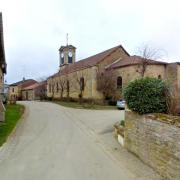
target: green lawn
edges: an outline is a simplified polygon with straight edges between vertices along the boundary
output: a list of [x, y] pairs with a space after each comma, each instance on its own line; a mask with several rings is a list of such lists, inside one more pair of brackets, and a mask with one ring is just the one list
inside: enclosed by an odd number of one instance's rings
[[7, 138], [12, 131], [16, 125], [16, 124], [21, 117], [24, 111], [24, 106], [17, 104], [15, 105], [6, 105], [5, 120], [5, 122], [0, 122], [0, 147], [7, 139]]
[[63, 106], [72, 108], [81, 109], [87, 109], [102, 110], [112, 110], [117, 109], [116, 106], [103, 105], [99, 105], [95, 104], [93, 105], [86, 103], [81, 104], [77, 102], [71, 102], [57, 101], [53, 101], [53, 102]]

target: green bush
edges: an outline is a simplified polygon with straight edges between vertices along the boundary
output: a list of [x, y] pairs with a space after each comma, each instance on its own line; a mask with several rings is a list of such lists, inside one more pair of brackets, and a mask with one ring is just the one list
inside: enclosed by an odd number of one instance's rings
[[132, 110], [139, 113], [140, 114], [155, 113], [160, 112], [158, 113], [166, 112], [167, 108], [166, 105], [166, 101], [165, 94], [164, 92], [166, 88], [166, 84], [162, 80], [154, 78], [147, 77], [145, 78], [138, 79], [129, 83], [129, 84], [124, 90], [123, 94], [126, 101], [128, 107]]

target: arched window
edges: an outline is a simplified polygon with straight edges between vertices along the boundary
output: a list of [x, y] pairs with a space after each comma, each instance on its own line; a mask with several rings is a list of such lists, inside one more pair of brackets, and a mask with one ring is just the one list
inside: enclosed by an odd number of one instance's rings
[[158, 75], [158, 79], [162, 79], [161, 75]]
[[119, 76], [117, 78], [117, 89], [121, 89], [122, 87], [122, 78], [123, 77]]
[[83, 91], [84, 91], [84, 77], [81, 77], [80, 80], [80, 90]]

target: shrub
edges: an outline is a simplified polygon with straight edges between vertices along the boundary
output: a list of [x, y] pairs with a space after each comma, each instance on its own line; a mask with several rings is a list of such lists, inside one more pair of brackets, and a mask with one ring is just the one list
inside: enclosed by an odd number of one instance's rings
[[165, 83], [162, 80], [154, 78], [147, 77], [145, 78], [138, 79], [129, 83], [129, 84], [124, 90], [123, 94], [127, 104], [130, 109], [141, 114], [151, 113], [155, 113], [160, 112], [158, 113], [166, 112], [167, 109], [166, 104], [166, 100], [164, 90], [165, 92], [166, 87]]
[[167, 85], [168, 88], [167, 88], [165, 93], [166, 95], [167, 109], [169, 114], [177, 116], [180, 116], [180, 93], [179, 95], [180, 89], [177, 89], [171, 86], [168, 87]]

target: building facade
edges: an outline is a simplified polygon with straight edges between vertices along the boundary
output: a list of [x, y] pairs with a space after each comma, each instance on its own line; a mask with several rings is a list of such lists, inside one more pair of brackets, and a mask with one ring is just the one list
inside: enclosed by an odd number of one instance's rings
[[22, 90], [27, 87], [37, 83], [38, 82], [32, 79], [29, 79], [25, 80], [24, 77], [22, 81], [19, 81], [15, 83], [9, 85], [9, 100], [22, 100]]
[[[75, 52], [76, 48], [70, 45], [70, 46], [62, 46], [59, 50], [60, 64], [60, 68], [59, 72], [48, 78], [47, 83], [47, 96], [56, 99], [66, 98], [68, 97], [76, 99], [82, 96], [84, 99], [88, 99], [101, 100], [104, 98], [102, 92], [98, 91], [98, 85], [99, 81], [97, 79], [98, 74], [106, 72], [109, 70], [113, 71], [115, 76], [114, 85], [116, 88], [118, 93], [117, 98], [121, 96], [120, 88], [126, 87], [129, 82], [138, 78], [142, 77], [142, 66], [145, 59], [141, 57], [137, 56], [130, 56], [128, 53], [121, 45], [107, 50], [82, 60], [75, 62]], [[147, 59], [146, 62], [146, 68], [143, 76], [153, 77], [158, 78], [169, 81], [174, 88], [180, 88], [180, 63], [169, 63], [151, 60]]]
[[46, 99], [47, 89], [47, 83], [46, 81], [42, 81], [44, 82], [36, 83], [34, 84], [26, 87], [22, 89], [22, 100], [26, 100], [30, 101], [35, 100], [42, 100]]

